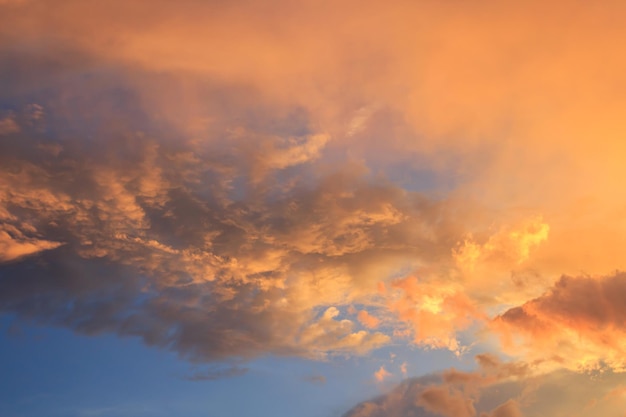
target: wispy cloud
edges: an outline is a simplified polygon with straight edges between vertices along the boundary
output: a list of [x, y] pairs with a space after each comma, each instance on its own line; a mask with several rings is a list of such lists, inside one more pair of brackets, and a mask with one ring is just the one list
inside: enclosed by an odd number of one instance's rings
[[213, 381], [221, 379], [245, 375], [249, 370], [248, 368], [236, 366], [230, 367], [213, 368], [202, 371], [198, 371], [191, 374], [192, 375], [185, 376], [185, 379], [191, 381]]

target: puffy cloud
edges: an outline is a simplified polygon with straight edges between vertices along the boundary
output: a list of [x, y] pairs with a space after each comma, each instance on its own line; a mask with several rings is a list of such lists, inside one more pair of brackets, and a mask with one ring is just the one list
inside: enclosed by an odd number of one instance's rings
[[[528, 382], [535, 370], [526, 364], [503, 362], [493, 355], [482, 354], [475, 357], [480, 369], [470, 372], [457, 370], [452, 368], [440, 373], [405, 380], [383, 396], [358, 405], [344, 415], [345, 417], [404, 416], [428, 417], [436, 415], [450, 417], [459, 416], [470, 417], [492, 415], [506, 415], [518, 411], [517, 404], [514, 399], [522, 396], [524, 386], [533, 387], [533, 383]], [[512, 384], [516, 389], [510, 389]], [[508, 399], [502, 396], [511, 396]]]
[[385, 394], [357, 405], [345, 413], [343, 417], [400, 417], [404, 416], [419, 417], [452, 416], [481, 417], [538, 417], [546, 415], [574, 415], [582, 417], [591, 417], [600, 414], [615, 417], [622, 416], [625, 399], [615, 395], [615, 386], [619, 386], [625, 378], [624, 374], [608, 372], [597, 374], [576, 373], [559, 369], [548, 373], [537, 373], [539, 368], [528, 364], [502, 362], [491, 356], [487, 358], [476, 358], [480, 368], [470, 372], [451, 369], [444, 372], [405, 380]]
[[303, 330], [299, 338], [299, 343], [314, 351], [329, 352], [366, 353], [374, 349], [384, 345], [390, 341], [390, 337], [380, 332], [373, 333], [369, 333], [364, 330], [353, 332], [354, 323], [348, 319], [336, 320], [336, 317], [340, 314], [336, 307], [330, 307], [323, 314], [320, 319]]
[[[383, 179], [370, 178], [360, 165], [341, 166], [329, 173], [307, 158], [289, 166], [264, 163], [262, 176], [248, 162], [272, 158], [272, 152], [284, 145], [280, 135], [263, 133], [263, 140], [247, 142], [248, 127], [230, 136], [231, 144], [186, 138], [173, 141], [138, 130], [146, 120], [111, 116], [131, 125], [120, 140], [108, 139], [111, 132], [87, 131], [97, 137], [88, 144], [78, 139], [51, 140], [46, 132], [66, 135], [66, 126], [76, 122], [56, 107], [29, 106], [19, 117], [41, 120], [46, 113], [45, 130], [33, 126], [1, 143], [4, 174], [0, 180], [0, 202], [6, 261], [65, 245], [65, 249], [46, 257], [53, 271], [65, 271], [64, 263], [82, 263], [87, 270], [110, 262], [122, 268], [128, 283], [120, 300], [143, 299], [139, 306], [123, 301], [102, 318], [100, 310], [81, 311], [83, 297], [98, 298], [99, 285], [83, 293], [67, 292], [65, 301], [78, 311], [54, 310], [59, 304], [51, 303], [48, 310], [33, 309], [24, 292], [14, 300], [5, 300], [4, 309], [87, 332], [110, 331], [142, 337], [148, 344], [169, 347], [196, 361], [273, 353], [322, 358], [329, 354], [363, 354], [387, 344], [408, 329], [418, 345], [461, 351], [455, 335], [484, 316], [479, 302], [463, 292], [464, 281], [454, 274], [455, 247], [465, 234], [464, 225], [452, 215], [458, 202], [432, 199], [400, 188]], [[442, 275], [430, 273], [419, 265], [450, 267], [453, 273]], [[424, 278], [395, 278], [399, 272], [417, 268]], [[356, 318], [342, 312], [346, 305], [363, 305]], [[32, 293], [33, 299], [57, 298], [46, 286], [41, 294]], [[70, 316], [83, 314], [85, 323], [77, 324]], [[215, 332], [209, 339], [200, 329], [205, 326]], [[34, 274], [33, 280], [46, 273], [43, 265]], [[94, 89], [107, 101], [108, 90]], [[213, 318], [202, 323], [202, 314], [211, 314]], [[22, 285], [11, 279], [6, 285]], [[366, 328], [359, 330], [356, 320]]]
[[460, 353], [462, 348], [457, 339], [457, 333], [467, 328], [474, 322], [483, 318], [484, 314], [470, 298], [466, 296], [458, 282], [425, 281], [421, 282], [415, 277], [408, 277], [393, 281], [391, 285], [396, 291], [395, 296], [390, 297], [390, 310], [396, 313], [400, 320], [408, 324], [413, 334], [413, 341], [419, 345], [436, 348], [446, 348]]
[[418, 395], [417, 404], [434, 413], [448, 417], [472, 417], [477, 414], [473, 405], [473, 400], [465, 398], [461, 392], [440, 387], [427, 387]]
[[[376, 308], [385, 314], [378, 287], [400, 269], [421, 259], [450, 258], [450, 249], [462, 234], [452, 220], [441, 219], [449, 202], [433, 200], [415, 192], [407, 192], [386, 181], [367, 178], [367, 172], [346, 165], [328, 173], [316, 170], [312, 160], [296, 158], [287, 165], [266, 163], [261, 177], [248, 164], [250, 160], [273, 158], [274, 149], [282, 159], [282, 136], [263, 134], [264, 140], [247, 142], [241, 131], [231, 136], [232, 144], [197, 142], [193, 137], [172, 141], [141, 129], [144, 120], [123, 117], [135, 108], [131, 99], [125, 108], [116, 109], [111, 118], [129, 123], [115, 140], [107, 125], [103, 131], [83, 127], [86, 135], [95, 135], [91, 142], [75, 138], [66, 130], [76, 122], [76, 113], [65, 114], [61, 104], [44, 108], [31, 106], [17, 116], [26, 119], [35, 110], [44, 126], [30, 126], [0, 143], [2, 164], [0, 180], [0, 217], [2, 228], [3, 261], [16, 261], [3, 267], [1, 309], [43, 322], [64, 325], [83, 333], [111, 332], [141, 337], [147, 344], [171, 349], [190, 359], [199, 361], [273, 354], [320, 358], [335, 354], [364, 354], [391, 342], [390, 328], [374, 332], [378, 320], [371, 315], [352, 318], [344, 310], [353, 304]], [[118, 93], [85, 85], [99, 93], [105, 103]], [[59, 98], [53, 95], [45, 99], [54, 105]], [[356, 319], [365, 324], [366, 329], [359, 328]]]
[[366, 327], [371, 329], [376, 328], [380, 324], [380, 320], [377, 318], [373, 316], [365, 310], [361, 310], [358, 314], [358, 319], [360, 323]]
[[623, 359], [624, 353], [620, 341], [624, 336], [623, 324], [626, 317], [626, 312], [624, 308], [626, 289], [626, 274], [619, 272], [613, 275], [600, 277], [572, 277], [562, 276], [548, 292], [519, 306], [510, 309], [495, 319], [493, 326], [500, 333], [504, 346], [513, 352], [526, 351], [529, 355], [542, 358], [547, 351], [558, 357], [562, 363], [575, 368], [609, 367], [615, 369], [623, 370], [625, 366]]
[[470, 237], [465, 239], [459, 248], [455, 249], [454, 254], [456, 261], [461, 268], [466, 270], [473, 271], [479, 262], [483, 262], [493, 264], [504, 263], [513, 265], [522, 263], [528, 259], [531, 249], [537, 246], [548, 239], [549, 225], [545, 223], [540, 219], [530, 219], [515, 229], [505, 228], [488, 237], [487, 241], [481, 244], [477, 243]]
[[[615, 1], [596, 5], [533, 1], [515, 4], [484, 0], [470, 5], [429, 2], [283, 2], [208, 2], [124, 1], [33, 0], [2, 2], [0, 17], [0, 213], [1, 309], [87, 333], [108, 332], [141, 337], [146, 343], [171, 349], [197, 361], [273, 353], [319, 358], [332, 354], [364, 354], [394, 340], [464, 352], [460, 335], [482, 322], [503, 338], [505, 349], [537, 360], [623, 367], [617, 277], [596, 280], [564, 279], [542, 296], [560, 274], [599, 273], [626, 267], [621, 251], [626, 242], [623, 218], [624, 136], [624, 61], [614, 47], [626, 38], [623, 24], [624, 6]], [[455, 388], [434, 391], [422, 401], [434, 411], [468, 413], [472, 408]], [[479, 412], [515, 413], [513, 402]], [[361, 311], [356, 316], [346, 308], [354, 305]], [[468, 378], [449, 372], [445, 378]]]
[[393, 375], [385, 369], [382, 365], [374, 374], [375, 379], [379, 382], [383, 382], [386, 379]]

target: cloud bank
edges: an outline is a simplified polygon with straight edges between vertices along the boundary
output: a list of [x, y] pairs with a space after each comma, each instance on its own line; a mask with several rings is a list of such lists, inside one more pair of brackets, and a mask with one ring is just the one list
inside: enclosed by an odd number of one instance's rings
[[[475, 389], [446, 382], [444, 374], [429, 386], [407, 382], [389, 394], [386, 412], [493, 417], [534, 415], [518, 394], [482, 406], [476, 393], [536, 379], [541, 371], [546, 381], [576, 370], [623, 371], [623, 273], [625, 269], [624, 178], [625, 61], [617, 47], [626, 41], [624, 4], [612, 1], [591, 4], [478, 1], [464, 4], [427, 1], [294, 2], [146, 1], [25, 0], [0, 2], [0, 253], [0, 312], [89, 334], [104, 332], [136, 337], [195, 361], [211, 362], [285, 354], [314, 359], [370, 354], [383, 346], [403, 344], [422, 349], [448, 349], [461, 356], [474, 349], [506, 354], [541, 370], [511, 382], [486, 372]], [[384, 413], [376, 402], [361, 406], [360, 413]], [[597, 397], [598, 404], [609, 404], [615, 396]], [[380, 363], [380, 380], [390, 379]]]

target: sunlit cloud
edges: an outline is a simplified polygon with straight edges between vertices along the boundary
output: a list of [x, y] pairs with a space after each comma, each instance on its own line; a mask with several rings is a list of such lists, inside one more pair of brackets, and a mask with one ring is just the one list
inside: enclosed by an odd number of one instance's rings
[[624, 380], [624, 374], [608, 372], [593, 375], [568, 371], [555, 371], [547, 373], [537, 373], [537, 367], [522, 363], [505, 363], [491, 356], [477, 357], [478, 369], [472, 372], [459, 371], [452, 368], [441, 373], [413, 378], [404, 381], [388, 393], [360, 404], [346, 413], [344, 417], [397, 417], [404, 416], [429, 417], [438, 416], [453, 417], [457, 416], [476, 417], [512, 417], [549, 415], [562, 413], [580, 416], [593, 416], [600, 412], [612, 416], [621, 416], [624, 400], [614, 387]]
[[497, 332], [501, 332], [503, 344], [514, 353], [518, 349], [525, 349], [528, 355], [541, 358], [548, 350], [559, 358], [560, 364], [585, 370], [607, 368], [623, 371], [625, 365], [623, 361], [624, 354], [621, 344], [624, 337], [622, 326], [626, 276], [622, 273], [604, 277], [563, 277], [546, 293], [517, 307], [511, 308], [495, 320], [493, 325]]
[[[625, 211], [626, 60], [617, 46], [626, 43], [626, 6], [619, 2], [503, 2], [363, 1], [177, 2], [155, 1], [3, 0], [0, 9], [0, 312], [89, 335], [103, 333], [136, 337], [148, 345], [172, 351], [185, 359], [217, 366], [188, 378], [201, 381], [242, 374], [245, 367], [222, 368], [223, 363], [269, 356], [325, 361], [365, 356], [377, 364], [367, 373], [383, 385], [418, 368], [407, 357], [392, 357], [392, 364], [379, 362], [378, 350], [400, 346], [425, 352], [448, 349], [460, 359], [477, 354], [476, 372], [449, 371], [403, 382], [379, 400], [362, 403], [350, 416], [436, 415], [462, 417], [509, 417], [549, 415], [547, 381], [553, 381], [571, 401], [588, 381], [586, 372], [604, 371], [610, 376], [579, 411], [580, 417], [613, 410], [622, 397], [617, 373], [625, 371], [623, 341], [626, 228]], [[535, 404], [523, 390], [536, 392]], [[564, 374], [574, 381], [568, 392]], [[514, 362], [496, 361], [497, 353]]]
[[374, 374], [375, 379], [379, 382], [382, 382], [388, 378], [392, 376], [392, 374], [385, 369], [382, 365]]

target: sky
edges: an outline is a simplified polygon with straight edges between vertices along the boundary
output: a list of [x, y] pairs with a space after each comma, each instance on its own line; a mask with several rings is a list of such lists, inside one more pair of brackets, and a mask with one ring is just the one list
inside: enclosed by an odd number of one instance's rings
[[626, 3], [620, 1], [396, 0], [268, 0], [0, 0], [0, 416], [14, 417], [625, 417], [626, 403], [626, 172], [626, 26]]

